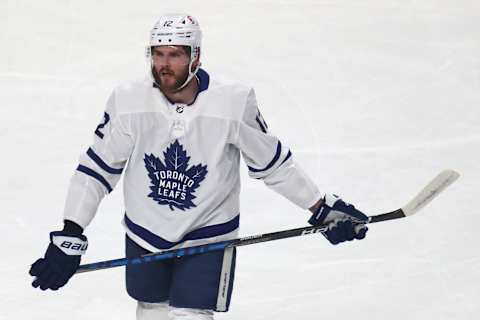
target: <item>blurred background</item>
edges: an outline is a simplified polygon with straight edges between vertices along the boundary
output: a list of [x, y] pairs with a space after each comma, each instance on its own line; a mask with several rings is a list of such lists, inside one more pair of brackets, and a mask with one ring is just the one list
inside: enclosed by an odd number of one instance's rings
[[[217, 319], [367, 319], [372, 320], [477, 319], [480, 312], [480, 245], [478, 208], [480, 180], [480, 1], [415, 0], [315, 1], [307, 0], [261, 1], [129, 1], [1, 0], [0, 5], [0, 199], [2, 206], [0, 232], [0, 319], [135, 319], [135, 302], [125, 293], [123, 268], [77, 275], [59, 292], [32, 290], [28, 267], [45, 252], [49, 232], [61, 227], [66, 190], [81, 153], [87, 150], [111, 89], [122, 81], [145, 77], [144, 47], [157, 16], [167, 12], [187, 12], [198, 18], [204, 33], [202, 63], [211, 76], [224, 75], [254, 85], [262, 114], [271, 129], [292, 150], [294, 158], [315, 180], [322, 191], [336, 193], [370, 215], [393, 210], [405, 204], [436, 174], [447, 167], [458, 170], [463, 176], [418, 215], [411, 218], [372, 225], [366, 240], [333, 247], [319, 235], [266, 243], [239, 249], [235, 287], [230, 313], [217, 315]], [[304, 226], [309, 215], [249, 177], [242, 168], [241, 236]], [[83, 263], [122, 257], [124, 233], [120, 223], [123, 216], [121, 183], [101, 204], [97, 216], [87, 230], [90, 246]]]

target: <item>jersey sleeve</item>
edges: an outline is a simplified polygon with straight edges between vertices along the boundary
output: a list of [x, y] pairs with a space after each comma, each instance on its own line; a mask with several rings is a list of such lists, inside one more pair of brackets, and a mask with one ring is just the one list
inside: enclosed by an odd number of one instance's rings
[[237, 146], [240, 150], [248, 168], [249, 176], [258, 179], [262, 179], [269, 188], [280, 194], [302, 208], [307, 209], [311, 207], [321, 198], [321, 194], [316, 185], [294, 161], [291, 150], [286, 146], [274, 135], [269, 132], [267, 125], [260, 112], [256, 100], [253, 88], [249, 93], [246, 102], [245, 110], [239, 125], [237, 141]]
[[114, 91], [110, 97], [109, 97], [102, 121], [95, 130], [93, 143], [85, 153], [81, 154], [78, 166], [70, 182], [65, 205], [64, 214], [64, 219], [75, 222], [84, 228], [91, 222], [103, 197], [112, 191], [119, 180], [124, 168], [133, 148], [133, 140], [128, 130], [128, 124], [123, 122], [121, 117], [116, 110], [115, 93]]

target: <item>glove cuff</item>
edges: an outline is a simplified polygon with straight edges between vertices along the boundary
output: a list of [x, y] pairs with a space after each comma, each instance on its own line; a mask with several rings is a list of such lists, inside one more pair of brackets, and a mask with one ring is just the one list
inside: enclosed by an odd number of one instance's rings
[[72, 236], [68, 235], [63, 232], [51, 232], [50, 235], [51, 243], [60, 249], [64, 254], [71, 256], [78, 256], [83, 255], [86, 251], [88, 247], [88, 241], [86, 236], [82, 235], [76, 236]]
[[65, 235], [66, 234], [74, 236], [78, 236], [82, 235], [83, 231], [83, 229], [81, 226], [74, 222], [69, 220], [64, 220], [64, 227], [62, 231]]
[[314, 226], [321, 225], [332, 209], [332, 208], [335, 203], [339, 198], [337, 196], [336, 198], [332, 195], [327, 194], [322, 198], [323, 202], [317, 210], [310, 218], [308, 221], [309, 224], [314, 225]]

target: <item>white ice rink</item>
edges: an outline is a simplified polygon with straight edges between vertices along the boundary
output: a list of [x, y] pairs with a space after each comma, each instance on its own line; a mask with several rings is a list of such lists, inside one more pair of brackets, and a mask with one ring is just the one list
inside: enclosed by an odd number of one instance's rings
[[[310, 173], [323, 191], [335, 192], [370, 215], [399, 208], [441, 169], [454, 168], [463, 176], [418, 215], [407, 219], [371, 225], [367, 240], [334, 247], [318, 235], [239, 248], [235, 289], [230, 313], [217, 315], [217, 319], [232, 320], [360, 319], [371, 320], [474, 320], [480, 315], [480, 0], [390, 0], [186, 1], [0, 0], [0, 218], [0, 320], [134, 320], [135, 302], [125, 294], [122, 268], [77, 275], [59, 292], [33, 290], [28, 272], [31, 263], [45, 252], [49, 232], [60, 227], [67, 186], [81, 153], [87, 149], [111, 89], [121, 81], [140, 77], [145, 73], [144, 45], [158, 13], [186, 10], [198, 18], [204, 31], [203, 67], [213, 75], [220, 73], [254, 84], [263, 114], [271, 130], [292, 148], [294, 158]], [[266, 188], [261, 182], [249, 179], [243, 170], [241, 235], [249, 235], [306, 225], [308, 214]], [[86, 233], [91, 244], [83, 263], [123, 257], [122, 201], [121, 184], [104, 201]]]

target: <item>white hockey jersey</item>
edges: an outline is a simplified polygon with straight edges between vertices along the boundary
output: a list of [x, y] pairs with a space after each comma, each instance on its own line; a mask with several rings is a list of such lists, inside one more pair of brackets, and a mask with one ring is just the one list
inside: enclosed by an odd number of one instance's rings
[[80, 163], [71, 181], [65, 205], [64, 218], [75, 222], [85, 228], [95, 216], [99, 203], [116, 185], [122, 173], [124, 174], [124, 197], [125, 209], [124, 226], [129, 237], [147, 250], [156, 251], [229, 239], [237, 236], [240, 216], [239, 207], [240, 183], [239, 171], [241, 153], [252, 178], [263, 179], [266, 185], [304, 209], [311, 207], [322, 196], [316, 186], [293, 161], [291, 151], [267, 130], [267, 126], [259, 111], [253, 89], [230, 81], [213, 79], [201, 68], [197, 75], [199, 91], [194, 102], [190, 106], [170, 102], [150, 80], [131, 82], [117, 87], [109, 98], [102, 123], [95, 130], [94, 143], [80, 158]]

